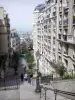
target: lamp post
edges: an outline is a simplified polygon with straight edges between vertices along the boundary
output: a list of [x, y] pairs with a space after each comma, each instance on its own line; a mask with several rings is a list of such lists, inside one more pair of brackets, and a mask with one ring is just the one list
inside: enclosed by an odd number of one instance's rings
[[40, 56], [39, 49], [36, 53], [37, 65], [37, 72], [36, 83], [36, 87], [35, 92], [38, 92], [36, 93], [40, 92], [40, 88], [39, 81], [39, 62]]

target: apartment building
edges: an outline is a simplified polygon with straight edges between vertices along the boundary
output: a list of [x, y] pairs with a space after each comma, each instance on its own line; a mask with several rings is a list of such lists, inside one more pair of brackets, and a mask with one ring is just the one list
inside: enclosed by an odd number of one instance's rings
[[11, 47], [14, 53], [15, 52], [17, 51], [20, 52], [20, 38], [17, 33], [16, 29], [12, 29], [11, 32]]
[[31, 32], [18, 32], [19, 38], [20, 36], [21, 47], [21, 51], [24, 50], [25, 52], [26, 48], [32, 47], [31, 46], [33, 45], [33, 41], [32, 37], [33, 39], [32, 34]]
[[[67, 69], [68, 72], [71, 73], [75, 72], [75, 0], [47, 0], [44, 4], [40, 5], [38, 5], [35, 9], [33, 13], [34, 17], [33, 32], [33, 37], [34, 55], [35, 55], [37, 50], [39, 49], [41, 56], [39, 63], [40, 62], [39, 66], [42, 73], [48, 74], [52, 74], [54, 71], [52, 67], [50, 62], [57, 62], [59, 61], [63, 63]], [[36, 56], [35, 57], [36, 59]]]
[[58, 5], [58, 9], [59, 7], [58, 12], [58, 18], [59, 16], [58, 20], [59, 18], [58, 23], [58, 59], [62, 59], [61, 60], [64, 64], [66, 67], [68, 71], [68, 72], [72, 72], [74, 71], [75, 73], [75, 0], [59, 0], [57, 1]]
[[45, 2], [45, 4], [38, 5], [35, 9], [33, 15], [34, 13], [34, 20], [33, 29], [34, 27], [33, 35], [34, 33], [33, 38], [33, 44], [34, 42], [33, 46], [34, 50], [34, 55], [35, 55], [37, 50], [39, 50], [39, 51], [41, 55], [40, 62], [39, 60], [40, 64], [39, 62], [39, 68], [42, 74], [52, 74], [54, 71], [50, 63], [52, 61], [57, 61], [57, 49], [56, 47], [58, 46], [57, 42], [58, 44], [57, 37], [57, 4], [56, 0], [49, 0]]
[[6, 14], [6, 12], [3, 7], [0, 7], [0, 54], [4, 53], [2, 54], [8, 54], [9, 56], [9, 50], [10, 52], [9, 48], [10, 50], [10, 19], [8, 18], [8, 14]]
[[2, 64], [2, 59], [3, 61], [2, 56], [3, 58], [6, 54], [7, 58], [6, 61], [5, 65], [6, 63], [5, 67], [7, 68], [8, 65], [9, 67], [9, 59], [11, 51], [10, 50], [10, 20], [8, 16], [8, 14], [6, 14], [6, 12], [3, 7], [0, 7], [0, 75], [2, 71], [2, 66], [1, 68]]

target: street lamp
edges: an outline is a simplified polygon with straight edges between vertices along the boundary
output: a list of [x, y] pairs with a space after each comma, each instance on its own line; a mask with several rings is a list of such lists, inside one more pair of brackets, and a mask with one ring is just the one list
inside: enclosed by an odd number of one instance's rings
[[40, 88], [39, 81], [39, 62], [40, 56], [39, 49], [36, 53], [37, 65], [37, 72], [36, 83], [36, 87], [35, 92], [40, 92]]

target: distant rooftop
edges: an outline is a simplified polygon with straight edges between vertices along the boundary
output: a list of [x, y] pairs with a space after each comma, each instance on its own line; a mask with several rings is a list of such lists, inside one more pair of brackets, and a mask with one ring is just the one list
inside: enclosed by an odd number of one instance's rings
[[38, 10], [39, 11], [43, 9], [44, 7], [45, 9], [45, 4], [39, 4], [39, 5], [35, 7], [34, 11]]

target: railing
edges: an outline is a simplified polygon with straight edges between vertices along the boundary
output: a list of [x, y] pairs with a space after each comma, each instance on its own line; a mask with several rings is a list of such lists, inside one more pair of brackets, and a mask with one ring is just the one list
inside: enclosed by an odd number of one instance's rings
[[[49, 88], [45, 86], [41, 85], [40, 86], [41, 90], [40, 95], [40, 99], [43, 100], [61, 100], [59, 99], [61, 96], [61, 99], [64, 98], [63, 100], [67, 100], [65, 99], [69, 100], [67, 99], [71, 100], [75, 100], [75, 93], [64, 91], [52, 88]], [[59, 97], [58, 98], [58, 96], [59, 96]]]
[[19, 85], [20, 81], [18, 78], [6, 78], [1, 80], [0, 78], [0, 91], [5, 90], [7, 90], [18, 89], [20, 84]]
[[[5, 79], [0, 79], [0, 100], [20, 100], [20, 89], [19, 89], [19, 85], [20, 85], [20, 79], [12, 76], [12, 77], [9, 77], [10, 78], [6, 77]], [[13, 77], [13, 78], [12, 77]]]

